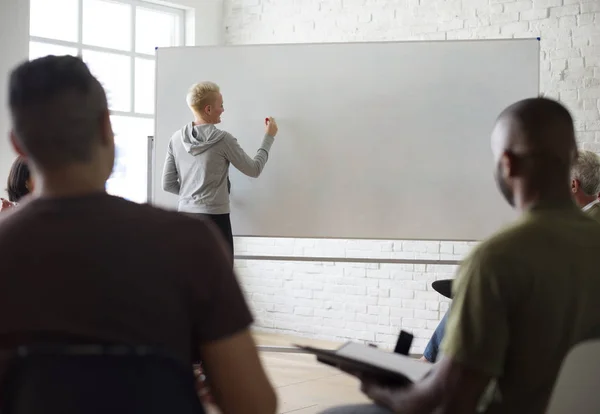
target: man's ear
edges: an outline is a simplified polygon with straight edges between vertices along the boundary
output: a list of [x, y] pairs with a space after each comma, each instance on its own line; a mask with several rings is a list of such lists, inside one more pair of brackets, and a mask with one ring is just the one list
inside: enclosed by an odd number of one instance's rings
[[517, 174], [517, 167], [515, 158], [513, 154], [505, 150], [501, 156], [500, 160], [502, 175], [504, 179], [509, 179], [515, 177]]
[[572, 179], [571, 182], [571, 189], [572, 193], [577, 193], [580, 188], [581, 185], [579, 180], [576, 179]]
[[12, 147], [19, 156], [26, 158], [26, 155], [20, 143], [19, 143], [15, 133], [13, 129], [11, 129], [10, 134], [10, 140]]
[[101, 123], [100, 127], [101, 131], [101, 145], [114, 145], [114, 135], [110, 118], [110, 114], [109, 110], [105, 110], [101, 116], [100, 123]]

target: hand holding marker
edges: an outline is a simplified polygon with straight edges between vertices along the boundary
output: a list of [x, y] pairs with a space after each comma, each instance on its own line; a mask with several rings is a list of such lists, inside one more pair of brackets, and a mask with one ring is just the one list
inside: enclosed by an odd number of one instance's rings
[[277, 135], [278, 129], [276, 121], [272, 117], [269, 117], [265, 118], [265, 130], [266, 134], [272, 137], [274, 137]]

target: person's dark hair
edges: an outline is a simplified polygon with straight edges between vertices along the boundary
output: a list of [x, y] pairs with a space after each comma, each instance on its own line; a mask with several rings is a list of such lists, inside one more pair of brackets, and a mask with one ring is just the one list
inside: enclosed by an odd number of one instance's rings
[[58, 167], [73, 163], [88, 162], [92, 157], [95, 144], [99, 141], [104, 117], [108, 110], [106, 95], [101, 85], [81, 59], [73, 56], [48, 56], [21, 64], [11, 73], [9, 83], [9, 102], [16, 139], [33, 162], [41, 167]]
[[22, 157], [18, 157], [14, 162], [9, 173], [6, 190], [10, 202], [18, 202], [31, 191], [27, 188], [27, 183], [31, 176], [30, 170], [26, 162]]

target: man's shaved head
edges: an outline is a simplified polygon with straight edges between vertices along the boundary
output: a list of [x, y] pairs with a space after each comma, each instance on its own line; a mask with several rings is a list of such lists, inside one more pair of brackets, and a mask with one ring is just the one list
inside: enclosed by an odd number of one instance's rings
[[572, 117], [566, 108], [557, 102], [546, 98], [533, 98], [520, 101], [506, 108], [498, 118], [492, 137], [492, 148], [497, 166], [497, 178], [499, 187], [509, 202], [513, 204], [514, 192], [513, 179], [518, 178], [527, 181], [530, 187], [543, 187], [555, 185], [568, 184], [571, 167], [577, 156], [577, 147]]
[[575, 159], [577, 152], [573, 120], [567, 109], [558, 102], [544, 98], [534, 98], [520, 101], [506, 108], [498, 118], [497, 129], [499, 133], [493, 135], [493, 147], [501, 152], [510, 151], [520, 155], [536, 154], [562, 160], [570, 165]]

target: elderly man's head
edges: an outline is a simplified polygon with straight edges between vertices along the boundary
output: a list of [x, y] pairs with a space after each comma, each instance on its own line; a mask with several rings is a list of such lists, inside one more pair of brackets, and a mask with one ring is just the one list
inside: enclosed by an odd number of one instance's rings
[[571, 189], [575, 200], [580, 207], [584, 207], [597, 199], [600, 192], [600, 157], [596, 154], [590, 151], [580, 151], [578, 157], [571, 170]]

